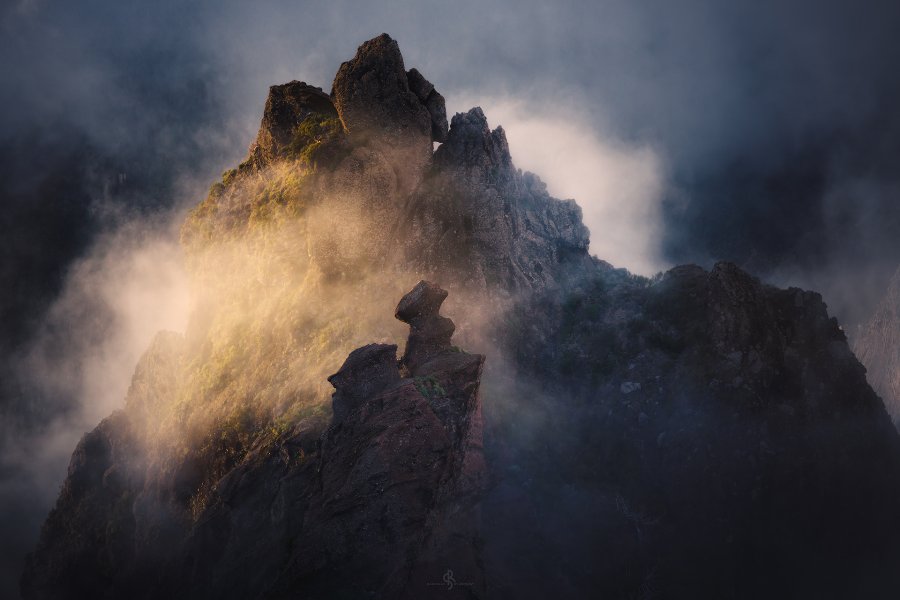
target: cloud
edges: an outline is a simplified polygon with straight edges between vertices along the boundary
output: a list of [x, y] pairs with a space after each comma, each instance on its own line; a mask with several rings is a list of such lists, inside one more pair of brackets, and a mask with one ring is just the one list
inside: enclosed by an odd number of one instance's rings
[[493, 3], [397, 2], [388, 7], [356, 2], [162, 2], [142, 6], [106, 1], [22, 0], [0, 10], [0, 102], [0, 136], [4, 143], [0, 172], [2, 281], [12, 302], [2, 303], [5, 322], [18, 324], [11, 355], [0, 338], [1, 359], [21, 358], [20, 338], [31, 336], [27, 390], [1, 399], [14, 424], [17, 411], [78, 416], [41, 425], [49, 432], [44, 445], [17, 445], [22, 436], [4, 437], [10, 462], [45, 453], [54, 459], [35, 459], [28, 474], [50, 491], [44, 498], [23, 494], [43, 510], [63, 472], [72, 441], [120, 402], [135, 362], [155, 328], [179, 329], [181, 290], [174, 237], [158, 217], [119, 228], [93, 213], [97, 181], [124, 171], [135, 188], [110, 200], [151, 214], [171, 209], [177, 180], [185, 175], [207, 183], [238, 160], [255, 133], [268, 86], [297, 78], [327, 88], [341, 61], [350, 59], [359, 43], [386, 30], [398, 40], [409, 67], [418, 66], [458, 111], [481, 105], [493, 126], [504, 125], [516, 165], [540, 175], [554, 196], [578, 200], [592, 233], [592, 253], [645, 275], [674, 262], [732, 259], [775, 282], [821, 289], [842, 321], [862, 318], [900, 260], [900, 210], [896, 170], [900, 153], [900, 79], [895, 77], [900, 4], [886, 0], [867, 4], [865, 12], [848, 2], [794, 0], [724, 3], [712, 0], [636, 3], [627, 0]]
[[65, 475], [65, 468], [78, 439], [116, 409], [122, 408], [134, 368], [156, 332], [162, 329], [184, 331], [190, 306], [187, 281], [182, 264], [175, 223], [180, 221], [180, 215], [148, 218], [132, 218], [98, 238], [87, 255], [72, 265], [61, 293], [47, 313], [24, 355], [15, 359], [14, 370], [22, 384], [26, 400], [17, 413], [6, 412], [0, 433], [0, 505], [5, 508], [0, 516], [6, 559], [0, 563], [0, 589], [5, 594], [13, 594], [23, 565], [24, 553], [36, 542], [38, 530]]
[[501, 125], [506, 133], [514, 163], [519, 168], [538, 174], [547, 185], [550, 194], [562, 199], [575, 199], [582, 208], [585, 223], [591, 231], [590, 253], [615, 265], [639, 274], [650, 275], [668, 266], [661, 253], [662, 217], [661, 204], [666, 183], [665, 164], [658, 151], [649, 145], [632, 144], [599, 134], [586, 111], [586, 105], [566, 104], [558, 101], [549, 106], [527, 100], [490, 97], [480, 98], [474, 93], [464, 100], [452, 96], [448, 101], [457, 113], [468, 109], [468, 104], [481, 106], [493, 127]]
[[184, 331], [190, 306], [187, 280], [183, 270], [181, 253], [175, 229], [170, 225], [160, 226], [139, 219], [127, 223], [97, 240], [89, 255], [73, 264], [62, 293], [45, 318], [43, 327], [34, 341], [26, 366], [46, 393], [76, 396], [78, 419], [88, 424], [97, 422], [122, 404], [135, 364], [158, 330]]

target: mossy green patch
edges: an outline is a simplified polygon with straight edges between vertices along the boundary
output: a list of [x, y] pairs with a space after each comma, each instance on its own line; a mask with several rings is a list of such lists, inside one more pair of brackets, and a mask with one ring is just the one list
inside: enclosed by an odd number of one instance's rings
[[336, 117], [319, 114], [312, 114], [305, 119], [294, 129], [292, 139], [285, 151], [285, 156], [299, 160], [312, 167], [316, 166], [319, 162], [334, 159], [339, 152], [344, 133], [341, 121]]
[[436, 377], [432, 375], [430, 375], [423, 377], [414, 377], [414, 384], [419, 393], [429, 399], [440, 398], [446, 396], [446, 392]]

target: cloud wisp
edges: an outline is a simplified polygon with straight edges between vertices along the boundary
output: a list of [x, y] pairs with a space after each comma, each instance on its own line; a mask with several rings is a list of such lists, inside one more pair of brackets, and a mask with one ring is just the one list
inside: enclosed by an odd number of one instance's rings
[[661, 252], [662, 218], [662, 201], [666, 183], [665, 162], [659, 151], [648, 144], [627, 143], [597, 131], [583, 108], [574, 104], [547, 106], [522, 100], [468, 94], [459, 99], [453, 96], [448, 101], [459, 113], [467, 109], [466, 103], [481, 106], [493, 127], [502, 126], [507, 136], [515, 166], [535, 173], [547, 184], [550, 194], [562, 199], [575, 199], [582, 208], [584, 220], [591, 232], [590, 253], [619, 267], [624, 267], [638, 274], [651, 275], [668, 265]]

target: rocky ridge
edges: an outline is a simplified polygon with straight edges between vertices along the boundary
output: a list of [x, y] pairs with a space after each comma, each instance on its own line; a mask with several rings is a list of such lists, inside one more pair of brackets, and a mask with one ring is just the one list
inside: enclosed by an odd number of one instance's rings
[[[168, 594], [205, 598], [238, 597], [280, 598], [300, 588], [308, 598], [376, 596], [415, 599], [431, 580], [439, 582], [448, 558], [474, 576], [478, 575], [479, 547], [477, 515], [471, 511], [486, 483], [479, 388], [484, 356], [434, 346], [417, 354], [417, 366], [402, 378], [395, 345], [375, 344], [354, 350], [331, 380], [334, 386], [334, 414], [329, 425], [316, 418], [301, 420], [276, 444], [261, 439], [239, 466], [218, 482], [212, 500], [193, 523], [173, 524], [177, 538], [162, 534], [155, 516], [139, 510], [147, 495], [155, 492], [134, 434], [139, 416], [132, 410], [119, 411], [83, 439], [74, 453], [64, 490], [42, 533], [42, 543], [30, 563], [24, 585], [28, 597], [87, 597], [101, 592], [108, 597], [156, 598]], [[167, 352], [170, 340], [162, 338], [142, 359], [138, 370], [156, 380], [155, 367]], [[143, 404], [147, 397], [140, 374], [127, 400], [129, 407]], [[427, 305], [411, 306], [407, 295], [397, 311], [428, 310]], [[411, 294], [423, 288], [447, 296], [439, 287], [423, 282]], [[472, 583], [472, 592], [484, 591], [484, 578]], [[428, 335], [427, 325], [421, 322], [413, 335]]]
[[400, 238], [405, 240], [406, 259], [427, 272], [452, 273], [458, 279], [483, 288], [519, 290], [539, 289], [560, 283], [571, 273], [582, 275], [594, 269], [587, 251], [590, 234], [582, 222], [581, 208], [573, 201], [560, 201], [550, 197], [543, 182], [535, 175], [522, 172], [514, 167], [503, 127], [491, 130], [482, 110], [477, 107], [453, 117], [447, 141], [435, 151], [433, 168], [413, 197], [402, 224]]
[[[316, 267], [327, 274], [343, 276], [374, 260], [391, 268], [412, 269], [427, 276], [449, 275], [477, 286], [478, 290], [525, 290], [552, 284], [571, 270], [582, 274], [594, 268], [587, 252], [589, 237], [576, 202], [553, 199], [537, 176], [514, 168], [503, 127], [491, 130], [480, 107], [455, 116], [448, 127], [443, 97], [417, 69], [406, 70], [396, 42], [385, 34], [361, 45], [353, 59], [342, 64], [334, 80], [330, 98], [316, 88], [297, 82], [271, 87], [259, 133], [245, 161], [233, 174], [229, 171], [184, 227], [183, 238], [188, 246], [214, 238], [213, 234], [197, 235], [212, 226], [241, 231], [253, 219], [256, 208], [247, 196], [263, 195], [268, 202], [276, 190], [280, 204], [306, 212], [308, 247]], [[260, 193], [259, 174], [250, 173], [249, 166], [263, 167], [299, 157], [303, 159], [294, 172], [307, 172], [300, 185], [283, 186], [275, 165], [276, 186], [266, 185]], [[434, 153], [433, 142], [443, 142]], [[341, 128], [333, 127], [337, 115]]]
[[[691, 265], [676, 267], [652, 283], [609, 269], [572, 287], [567, 295], [536, 295], [512, 311], [498, 330], [516, 365], [516, 379], [500, 388], [508, 395], [530, 394], [534, 400], [495, 408], [486, 420], [499, 426], [487, 439], [499, 482], [484, 503], [486, 554], [489, 571], [531, 573], [503, 597], [540, 597], [546, 594], [615, 596], [624, 587], [666, 597], [890, 597], [898, 582], [885, 556], [896, 556], [900, 519], [893, 505], [900, 492], [900, 445], [880, 400], [865, 382], [865, 371], [848, 347], [846, 337], [816, 292], [769, 287], [730, 263], [719, 263], [710, 271]], [[547, 548], [576, 557], [564, 566], [543, 567]], [[573, 531], [571, 518], [594, 526]], [[541, 423], [538, 432], [520, 429], [530, 423]]]

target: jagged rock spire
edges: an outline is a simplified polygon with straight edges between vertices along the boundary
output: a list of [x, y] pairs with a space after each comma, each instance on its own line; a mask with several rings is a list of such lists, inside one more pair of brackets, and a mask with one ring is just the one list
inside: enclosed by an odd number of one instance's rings
[[329, 96], [320, 89], [301, 81], [292, 81], [287, 83], [270, 87], [259, 131], [256, 139], [250, 148], [245, 164], [261, 168], [276, 159], [290, 143], [295, 129], [302, 121], [311, 115], [321, 115], [327, 117], [337, 117], [338, 114]]
[[398, 44], [386, 33], [360, 45], [354, 58], [342, 64], [333, 82], [332, 97], [343, 124], [356, 144], [370, 146], [385, 154], [397, 173], [402, 194], [408, 194], [417, 186], [432, 157], [432, 141], [442, 137], [447, 127], [443, 98], [437, 94], [430, 83], [416, 71], [411, 85]]
[[485, 179], [491, 173], [513, 170], [509, 146], [503, 128], [499, 126], [491, 132], [486, 116], [480, 107], [475, 107], [464, 113], [458, 113], [453, 117], [450, 130], [445, 142], [435, 154], [435, 161], [440, 167], [449, 168], [475, 169], [482, 171], [480, 179]]
[[434, 356], [451, 348], [450, 342], [456, 327], [451, 319], [439, 315], [440, 306], [449, 293], [437, 285], [423, 280], [401, 299], [395, 313], [396, 318], [410, 325], [410, 333], [401, 364], [407, 368], [411, 374], [415, 374], [418, 367], [425, 363]]
[[491, 130], [482, 109], [475, 107], [467, 112], [454, 115], [446, 141], [435, 152], [433, 169], [412, 198], [403, 221], [404, 263], [416, 265], [427, 277], [449, 277], [482, 287], [505, 290], [538, 289], [559, 283], [571, 274], [578, 276], [594, 271], [588, 252], [589, 232], [582, 222], [581, 208], [573, 200], [561, 201], [550, 197], [545, 185], [536, 175], [518, 170], [513, 164], [504, 130], [500, 127]]
[[411, 89], [425, 106], [431, 116], [432, 128], [432, 140], [438, 142], [444, 142], [448, 134], [448, 125], [444, 98], [435, 88], [417, 69], [413, 68], [407, 72], [408, 81]]
[[[336, 107], [347, 130], [353, 133], [363, 131], [371, 135], [396, 137], [399, 133], [405, 136], [422, 134], [431, 140], [432, 118], [436, 120], [435, 127], [438, 131], [446, 133], [447, 128], [443, 97], [436, 93], [433, 85], [416, 69], [406, 72], [402, 55], [396, 41], [385, 33], [362, 44], [354, 58], [342, 64], [334, 80], [332, 92]], [[440, 116], [444, 114], [442, 124]], [[429, 102], [433, 108], [428, 109]]]

